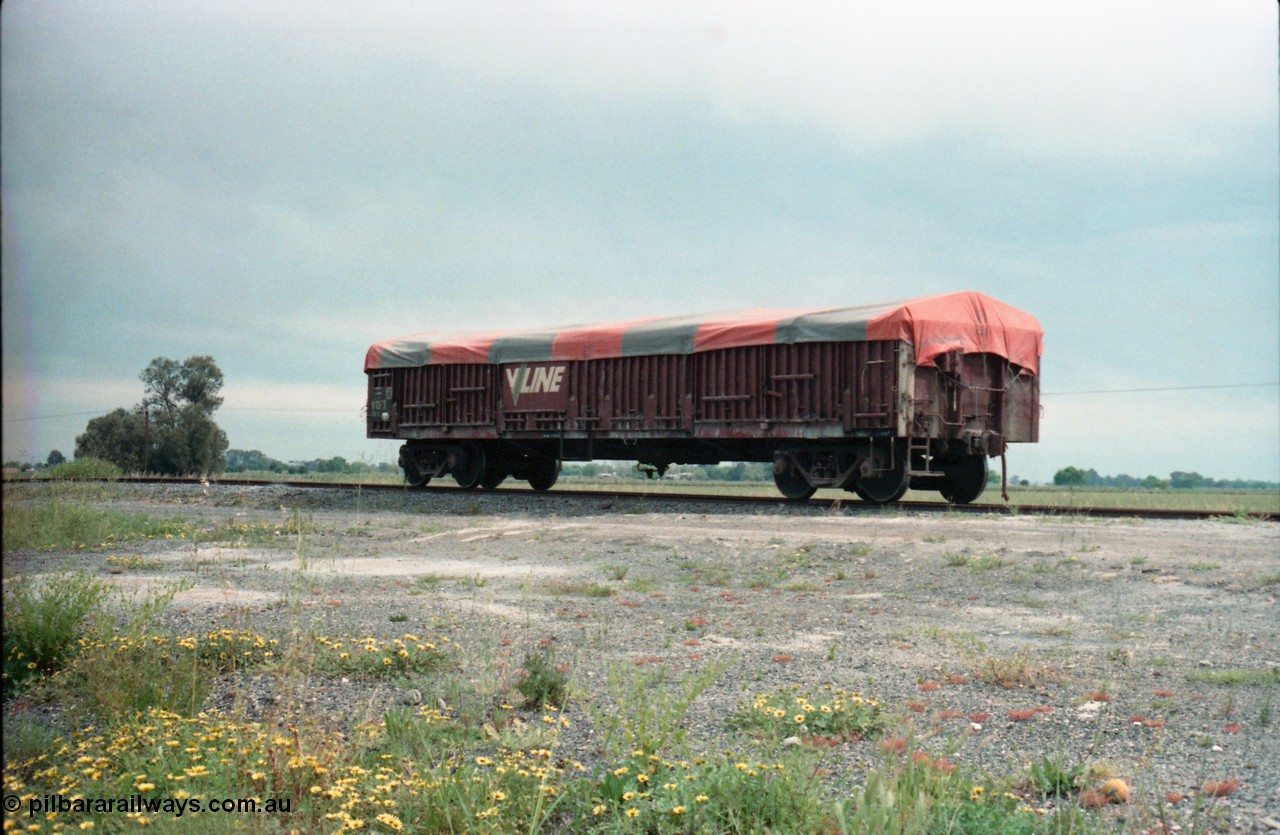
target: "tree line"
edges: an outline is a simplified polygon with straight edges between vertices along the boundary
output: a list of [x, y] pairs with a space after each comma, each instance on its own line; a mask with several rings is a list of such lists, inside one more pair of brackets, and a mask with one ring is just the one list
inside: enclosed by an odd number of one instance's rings
[[284, 474], [327, 473], [349, 474], [390, 473], [399, 472], [399, 468], [393, 464], [386, 462], [374, 465], [361, 461], [349, 461], [340, 455], [326, 459], [318, 458], [307, 461], [291, 461], [286, 463], [271, 457], [258, 450], [245, 450], [233, 449], [227, 451], [225, 455], [227, 472], [239, 473], [252, 472], [268, 472]]
[[1068, 466], [1056, 472], [1052, 483], [1058, 486], [1077, 487], [1104, 487], [1138, 489], [1279, 489], [1279, 483], [1256, 480], [1232, 479], [1213, 479], [1194, 472], [1174, 471], [1165, 479], [1150, 475], [1138, 478], [1125, 474], [1113, 476], [1102, 475], [1092, 468], [1086, 470], [1075, 466]]

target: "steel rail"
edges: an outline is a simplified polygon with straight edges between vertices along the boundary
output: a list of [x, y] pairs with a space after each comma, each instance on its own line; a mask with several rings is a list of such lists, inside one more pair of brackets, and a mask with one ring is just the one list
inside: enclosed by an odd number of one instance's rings
[[[884, 504], [867, 503], [855, 497], [813, 498], [802, 501], [791, 501], [782, 497], [587, 489], [575, 489], [562, 487], [545, 494], [552, 497], [602, 500], [661, 501], [675, 503], [737, 504], [842, 510], [859, 513], [889, 513], [901, 511], [924, 513], [956, 513], [970, 515], [1034, 516], [1187, 520], [1202, 520], [1237, 517], [1269, 522], [1280, 522], [1280, 513], [1272, 511], [1253, 511], [1235, 512], [1193, 509], [1096, 507], [1090, 506], [983, 504], [954, 505], [943, 502], [906, 501]], [[401, 491], [417, 494], [439, 493], [481, 495], [539, 495], [528, 489], [504, 488], [488, 491], [433, 484], [416, 490], [401, 484], [319, 481], [297, 481], [227, 478], [206, 479], [146, 476], [131, 476], [112, 479], [85, 479], [85, 481], [111, 481], [140, 484], [177, 484], [219, 486], [280, 486], [304, 489], [356, 489], [382, 492]], [[19, 483], [44, 483], [38, 479], [11, 479], [5, 479], [5, 485]]]

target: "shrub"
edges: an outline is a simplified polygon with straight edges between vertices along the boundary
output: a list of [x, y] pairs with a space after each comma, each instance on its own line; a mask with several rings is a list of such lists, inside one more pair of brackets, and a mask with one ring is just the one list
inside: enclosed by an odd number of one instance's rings
[[86, 456], [51, 467], [45, 473], [44, 477], [56, 481], [100, 479], [116, 479], [122, 477], [124, 473], [118, 465], [105, 460], [90, 456]]
[[788, 687], [772, 694], [756, 696], [750, 703], [741, 705], [728, 717], [728, 725], [758, 738], [776, 742], [792, 736], [820, 738], [824, 740], [852, 741], [873, 736], [883, 730], [885, 722], [879, 703], [854, 692], [827, 686], [819, 690], [803, 693], [796, 687]]
[[4, 669], [3, 678], [5, 695], [33, 676], [46, 675], [62, 668], [78, 648], [76, 643], [85, 633], [87, 620], [109, 594], [109, 585], [85, 573], [55, 575], [43, 581], [20, 575], [9, 580], [5, 587], [3, 614]]
[[628, 664], [617, 663], [610, 666], [607, 681], [609, 699], [588, 703], [587, 708], [601, 737], [606, 757], [617, 758], [626, 752], [640, 750], [652, 755], [669, 750], [681, 756], [689, 753], [685, 740], [684, 719], [693, 703], [718, 677], [726, 666], [725, 662], [711, 662], [668, 684], [666, 680], [668, 672], [665, 666], [657, 666], [647, 670]]
[[526, 656], [523, 666], [524, 675], [517, 685], [517, 689], [530, 705], [540, 707], [549, 705], [558, 708], [563, 707], [568, 695], [568, 682], [566, 674], [556, 667], [554, 653], [549, 650], [544, 650], [536, 654], [532, 653]]

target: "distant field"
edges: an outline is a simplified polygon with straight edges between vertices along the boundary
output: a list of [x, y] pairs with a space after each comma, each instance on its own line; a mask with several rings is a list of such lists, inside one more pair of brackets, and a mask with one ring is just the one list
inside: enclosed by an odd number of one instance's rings
[[[1266, 511], [1280, 513], [1280, 491], [1211, 489], [1207, 490], [1155, 490], [1104, 488], [1070, 490], [1058, 487], [1022, 487], [1009, 489], [1010, 506], [1029, 509], [1048, 506], [1221, 511], [1225, 514]], [[671, 493], [759, 496], [778, 496], [775, 486], [766, 482], [725, 482], [662, 480], [610, 479], [563, 477], [557, 485], [574, 489], [596, 489], [613, 492], [634, 492], [638, 494]], [[403, 482], [398, 474], [379, 473], [360, 475], [313, 473], [302, 475], [267, 473], [242, 473], [221, 475], [223, 481], [239, 478], [279, 481], [332, 481], [336, 483], [382, 484], [398, 484]], [[907, 501], [942, 501], [936, 492], [929, 491], [909, 491], [903, 499]], [[851, 494], [838, 490], [820, 490], [815, 497], [858, 501]], [[999, 486], [988, 488], [979, 501], [983, 503], [1001, 504]], [[520, 487], [524, 482], [508, 481], [505, 486]], [[443, 483], [451, 485], [453, 479], [445, 479]]]

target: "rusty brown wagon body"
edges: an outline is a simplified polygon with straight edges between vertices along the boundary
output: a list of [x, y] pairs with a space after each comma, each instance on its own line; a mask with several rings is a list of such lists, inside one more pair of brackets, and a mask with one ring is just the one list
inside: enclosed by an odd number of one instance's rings
[[552, 486], [563, 460], [617, 459], [638, 461], [660, 475], [672, 463], [772, 462], [778, 488], [790, 498], [805, 498], [819, 487], [840, 487], [875, 502], [894, 501], [909, 487], [939, 490], [949, 501], [972, 502], [987, 483], [987, 458], [1003, 455], [1008, 443], [1038, 441], [1041, 328], [1032, 316], [981, 294], [969, 292], [860, 307], [782, 311], [768, 310], [668, 319], [647, 319], [562, 329], [461, 335], [423, 334], [376, 344], [366, 353], [368, 437], [402, 440], [400, 463], [412, 485], [451, 473], [463, 486], [493, 487], [509, 476], [526, 479], [538, 490]]

